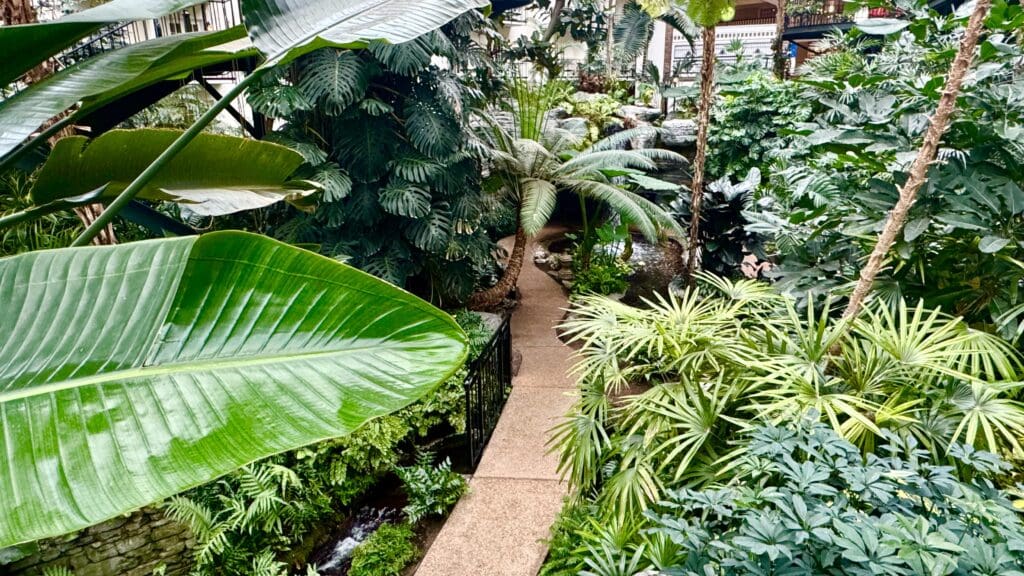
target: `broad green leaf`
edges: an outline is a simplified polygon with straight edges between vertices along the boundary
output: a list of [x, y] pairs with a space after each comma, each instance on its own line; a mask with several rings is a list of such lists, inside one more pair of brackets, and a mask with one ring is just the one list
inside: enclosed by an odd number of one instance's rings
[[929, 217], [923, 217], [907, 222], [904, 228], [904, 240], [907, 242], [912, 242], [927, 230], [931, 221]]
[[112, 0], [107, 3], [48, 22], [15, 26], [0, 27], [0, 54], [5, 55], [0, 61], [0, 86], [5, 86], [44, 61], [54, 56], [80, 39], [99, 30], [102, 26], [113, 23], [157, 18], [199, 3], [195, 0]]
[[871, 18], [858, 23], [856, 27], [866, 34], [873, 35], [888, 35], [901, 31], [909, 26], [911, 22], [907, 20], [887, 18]]
[[204, 236], [28, 253], [0, 260], [0, 447], [4, 457], [0, 472], [0, 547], [78, 530], [209, 481], [250, 462], [320, 440], [346, 435], [367, 421], [409, 405], [451, 375], [464, 361], [467, 340], [451, 317], [418, 298], [354, 268], [262, 236], [239, 232], [215, 232]]
[[[202, 134], [159, 172], [139, 194], [140, 199], [183, 203], [200, 216], [216, 216], [267, 206], [283, 200], [303, 204], [301, 200], [318, 188], [309, 182], [289, 183], [289, 178], [304, 161], [299, 153], [278, 144], [230, 136]], [[40, 172], [31, 192], [33, 201], [40, 205], [102, 189], [101, 199], [113, 199], [182, 133], [173, 129], [112, 130], [93, 140], [80, 136], [64, 138], [57, 143]]]
[[242, 5], [243, 17], [251, 37], [270, 63], [283, 64], [313, 50], [329, 46], [340, 47], [365, 46], [369, 40], [382, 40], [395, 44], [411, 40], [427, 32], [437, 29], [468, 10], [488, 6], [488, 0], [308, 0], [300, 3], [290, 0], [245, 0]]
[[647, 190], [660, 191], [675, 191], [679, 190], [680, 186], [676, 184], [641, 174], [629, 174], [628, 177], [633, 183]]
[[248, 50], [217, 50], [211, 48], [244, 37], [244, 30], [240, 27], [223, 32], [183, 34], [160, 38], [106, 53], [64, 70], [0, 103], [0, 158], [8, 154], [51, 119], [85, 99], [81, 116], [95, 111], [120, 97], [161, 80], [179, 75], [186, 71], [251, 54]]
[[979, 250], [983, 253], [989, 254], [998, 252], [1007, 245], [1009, 244], [1010, 240], [1008, 239], [993, 235], [987, 235], [981, 239], [979, 246]]

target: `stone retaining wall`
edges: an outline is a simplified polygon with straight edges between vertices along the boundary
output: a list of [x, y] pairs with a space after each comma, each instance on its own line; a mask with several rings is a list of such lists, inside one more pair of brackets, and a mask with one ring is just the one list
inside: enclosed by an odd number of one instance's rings
[[148, 576], [164, 565], [163, 576], [185, 576], [191, 567], [191, 554], [187, 551], [195, 544], [187, 528], [164, 517], [162, 511], [152, 508], [145, 508], [125, 517], [119, 517], [67, 536], [36, 542], [37, 549], [28, 556], [9, 565], [0, 565], [0, 574], [12, 576], [39, 576], [48, 567], [64, 567], [72, 570], [74, 576]]

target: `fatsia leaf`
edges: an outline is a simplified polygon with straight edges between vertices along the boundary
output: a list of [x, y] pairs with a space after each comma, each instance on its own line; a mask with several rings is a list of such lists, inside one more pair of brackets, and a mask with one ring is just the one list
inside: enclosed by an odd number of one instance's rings
[[177, 76], [188, 70], [244, 56], [250, 53], [245, 50], [206, 51], [210, 48], [245, 36], [241, 27], [222, 32], [185, 34], [163, 37], [106, 53], [61, 71], [0, 103], [0, 157], [5, 156], [50, 120], [80, 102], [85, 101], [79, 115], [87, 115], [123, 96], [166, 78]]
[[[170, 162], [139, 194], [140, 199], [186, 203], [193, 212], [205, 216], [221, 215], [266, 206], [283, 200], [297, 202], [317, 189], [306, 182], [294, 187], [287, 180], [304, 161], [299, 153], [276, 144], [228, 136], [202, 134]], [[92, 141], [80, 136], [64, 138], [57, 143], [39, 174], [31, 192], [34, 202], [41, 204], [77, 196], [103, 188], [101, 198], [114, 198], [165, 149], [181, 132], [173, 130], [144, 129], [111, 131]]]
[[198, 3], [198, 0], [112, 0], [107, 3], [48, 22], [0, 27], [0, 53], [5, 55], [0, 61], [0, 86], [4, 86], [74, 43], [78, 40], [98, 30], [105, 25], [123, 21], [154, 19]]
[[324, 439], [346, 435], [370, 419], [393, 412], [422, 397], [461, 366], [466, 352], [465, 336], [448, 315], [413, 296], [344, 264], [261, 236], [238, 232], [216, 232], [205, 236], [36, 252], [0, 260], [0, 280], [5, 296], [0, 307], [0, 449], [5, 456], [0, 479], [0, 547], [75, 531], [198, 485], [255, 460]]
[[1009, 239], [994, 235], [987, 235], [982, 238], [979, 244], [979, 250], [983, 253], [990, 254], [998, 252], [1011, 242]]
[[246, 0], [242, 6], [243, 19], [255, 44], [267, 57], [269, 63], [282, 64], [319, 48], [330, 46], [344, 48], [365, 46], [371, 40], [380, 40], [394, 44], [410, 41], [427, 32], [437, 29], [468, 10], [487, 6], [487, 0], [307, 0], [301, 3], [290, 0]]

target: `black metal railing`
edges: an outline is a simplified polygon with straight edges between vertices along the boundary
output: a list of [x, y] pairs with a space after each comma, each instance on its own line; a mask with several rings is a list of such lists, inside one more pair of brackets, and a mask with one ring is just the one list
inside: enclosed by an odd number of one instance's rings
[[853, 16], [839, 12], [836, 13], [804, 14], [791, 14], [786, 16], [784, 25], [786, 29], [803, 28], [819, 26], [828, 26], [853, 22]]
[[470, 469], [475, 470], [485, 447], [493, 432], [512, 387], [511, 346], [510, 318], [506, 316], [501, 325], [478, 357], [469, 365], [467, 377], [464, 382], [466, 407], [466, 435]]

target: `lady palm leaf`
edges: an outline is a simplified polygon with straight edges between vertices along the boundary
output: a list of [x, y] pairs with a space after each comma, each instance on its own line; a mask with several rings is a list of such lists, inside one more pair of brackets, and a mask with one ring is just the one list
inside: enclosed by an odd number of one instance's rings
[[1024, 436], [1024, 403], [1006, 397], [1015, 395], [1024, 385], [1018, 382], [993, 384], [980, 382], [970, 382], [962, 385], [959, 391], [950, 401], [948, 411], [951, 417], [961, 419], [948, 442], [962, 442], [998, 453], [1001, 446], [1009, 445], [1017, 457], [1024, 456], [1020, 441]]

